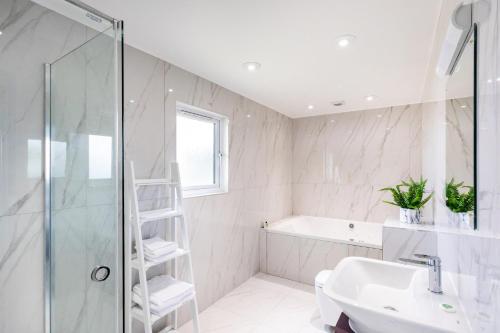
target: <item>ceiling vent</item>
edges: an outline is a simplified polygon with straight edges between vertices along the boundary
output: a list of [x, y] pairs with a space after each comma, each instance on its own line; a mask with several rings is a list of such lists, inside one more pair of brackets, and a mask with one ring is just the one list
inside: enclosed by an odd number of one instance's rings
[[333, 101], [331, 104], [336, 107], [344, 106], [345, 105], [345, 101], [341, 100], [339, 101]]

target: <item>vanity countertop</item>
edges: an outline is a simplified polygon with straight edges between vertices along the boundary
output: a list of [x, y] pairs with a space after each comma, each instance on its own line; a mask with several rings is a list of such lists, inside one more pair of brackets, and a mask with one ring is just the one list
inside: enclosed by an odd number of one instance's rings
[[486, 237], [491, 238], [500, 239], [500, 235], [484, 232], [479, 231], [481, 230], [464, 229], [458, 228], [451, 225], [435, 224], [426, 223], [418, 224], [410, 224], [401, 222], [396, 218], [387, 218], [382, 226], [385, 228], [397, 228], [410, 230], [421, 231], [435, 232], [451, 234], [467, 235], [471, 235], [479, 237]]
[[393, 218], [387, 218], [384, 223], [384, 227], [397, 228], [425, 231], [436, 231], [441, 228], [439, 227], [434, 224], [427, 223], [417, 224], [412, 224], [400, 222], [399, 219]]

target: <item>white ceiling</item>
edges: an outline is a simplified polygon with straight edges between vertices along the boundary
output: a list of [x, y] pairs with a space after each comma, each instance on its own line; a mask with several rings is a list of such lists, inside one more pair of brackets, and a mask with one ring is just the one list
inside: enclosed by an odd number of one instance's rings
[[[298, 117], [422, 102], [433, 47], [435, 33], [441, 10], [441, 0], [263, 0], [142, 0], [84, 0], [90, 5], [110, 15], [124, 20], [127, 43], [292, 117]], [[344, 50], [337, 47], [336, 38], [344, 33], [357, 36], [353, 44]], [[241, 65], [248, 61], [257, 61], [263, 65], [256, 73], [248, 73]], [[331, 101], [345, 100], [346, 106], [333, 107]], [[368, 95], [377, 95], [376, 99], [370, 103], [364, 99]], [[314, 110], [307, 110], [308, 104], [314, 104]]]

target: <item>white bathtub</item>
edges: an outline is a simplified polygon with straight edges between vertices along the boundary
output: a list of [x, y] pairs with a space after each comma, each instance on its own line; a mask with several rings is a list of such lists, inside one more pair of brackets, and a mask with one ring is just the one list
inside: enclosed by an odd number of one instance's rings
[[364, 246], [373, 248], [382, 249], [382, 233], [383, 225], [379, 223], [373, 223], [340, 219], [306, 216], [293, 216], [271, 224], [266, 229], [267, 232], [273, 232], [309, 238]]
[[321, 270], [334, 268], [340, 260], [348, 256], [357, 256], [382, 259], [382, 224], [329, 218], [304, 216], [294, 216], [273, 223], [266, 227], [261, 229], [260, 238], [260, 270], [265, 273], [313, 285], [316, 274]]

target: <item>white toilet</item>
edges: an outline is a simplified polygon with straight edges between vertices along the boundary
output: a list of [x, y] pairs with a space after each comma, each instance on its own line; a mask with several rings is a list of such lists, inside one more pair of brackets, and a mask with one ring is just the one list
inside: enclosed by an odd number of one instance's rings
[[330, 326], [335, 326], [342, 312], [341, 308], [331, 299], [323, 292], [323, 287], [333, 270], [323, 270], [318, 273], [315, 278], [315, 291], [317, 303], [318, 305], [323, 323]]

